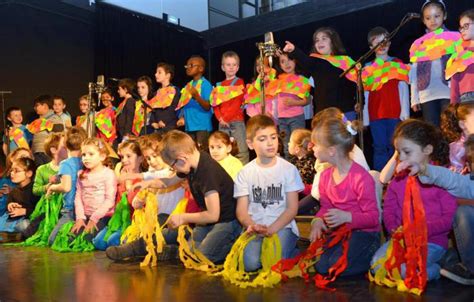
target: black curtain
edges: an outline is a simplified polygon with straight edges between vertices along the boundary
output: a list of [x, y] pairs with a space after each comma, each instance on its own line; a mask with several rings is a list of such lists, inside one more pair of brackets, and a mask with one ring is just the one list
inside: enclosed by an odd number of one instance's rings
[[180, 87], [188, 81], [183, 67], [190, 56], [195, 54], [205, 56], [204, 43], [198, 33], [166, 23], [159, 19], [149, 17], [99, 2], [96, 7], [97, 23], [95, 41], [95, 75], [103, 74], [107, 77], [122, 78], [128, 77], [134, 79], [144, 75], [149, 75], [155, 83], [154, 77], [157, 62], [165, 62], [175, 65], [176, 74], [173, 83]]

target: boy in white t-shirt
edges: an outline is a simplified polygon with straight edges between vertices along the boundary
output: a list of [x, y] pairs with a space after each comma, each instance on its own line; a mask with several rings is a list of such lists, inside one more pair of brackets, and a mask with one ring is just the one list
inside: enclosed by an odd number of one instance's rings
[[249, 148], [255, 150], [257, 157], [241, 169], [234, 184], [234, 196], [237, 200], [237, 218], [249, 233], [254, 233], [258, 234], [257, 238], [248, 244], [244, 252], [244, 265], [246, 271], [255, 271], [261, 267], [261, 249], [263, 237], [277, 233], [282, 246], [282, 258], [291, 258], [296, 253], [296, 242], [298, 238], [298, 230], [294, 219], [298, 209], [298, 192], [305, 188], [296, 167], [287, 161], [277, 156], [278, 148], [278, 134], [277, 129], [272, 119], [265, 115], [257, 115], [248, 120], [246, 134]]

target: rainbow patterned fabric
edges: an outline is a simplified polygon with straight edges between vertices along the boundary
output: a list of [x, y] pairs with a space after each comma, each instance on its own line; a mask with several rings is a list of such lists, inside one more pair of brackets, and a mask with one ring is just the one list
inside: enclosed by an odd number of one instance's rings
[[176, 94], [176, 89], [172, 86], [167, 86], [169, 87], [162, 88], [158, 90], [156, 94], [148, 103], [152, 108], [158, 108], [163, 109], [168, 107], [171, 105]]
[[408, 75], [410, 70], [410, 66], [406, 64], [400, 62], [392, 61], [385, 61], [377, 57], [372, 63], [364, 68], [362, 74], [362, 79], [365, 91], [376, 91], [381, 89], [385, 83], [393, 79], [408, 82]]
[[410, 49], [410, 62], [414, 63], [426, 61], [432, 61], [440, 58], [445, 55], [452, 54], [456, 52], [457, 47], [461, 45], [462, 41], [460, 33], [451, 31], [446, 31], [442, 28], [426, 34], [420, 38], [416, 40], [412, 45]]
[[42, 118], [38, 118], [26, 126], [26, 127], [30, 133], [35, 134], [39, 132], [44, 130], [51, 131], [53, 127], [53, 122], [49, 120]]
[[239, 85], [237, 86], [218, 86], [213, 89], [210, 96], [210, 102], [211, 106], [217, 106], [243, 94], [244, 92], [244, 87], [243, 85]]
[[445, 72], [446, 80], [449, 80], [454, 74], [464, 72], [468, 67], [474, 63], [474, 52], [468, 48], [469, 43], [463, 42], [457, 49], [455, 53], [453, 53], [447, 63]]
[[[189, 103], [192, 98], [192, 94], [188, 91], [190, 90], [192, 86], [193, 88], [192, 83], [194, 81], [190, 81], [181, 91], [181, 96], [177, 106], [175, 110], [178, 110], [185, 106]], [[202, 79], [200, 79], [194, 87], [198, 92], [200, 95], [201, 91]]]
[[[327, 61], [332, 65], [335, 67], [339, 68], [344, 71], [345, 71], [351, 67], [355, 62], [353, 59], [348, 56], [342, 55], [335, 56], [331, 55], [323, 55], [315, 53], [310, 54], [311, 57], [319, 58]], [[346, 78], [351, 81], [356, 82], [357, 82], [357, 73], [355, 69], [353, 69], [348, 73], [346, 74]]]
[[294, 74], [281, 74], [278, 79], [279, 85], [276, 93], [285, 93], [294, 95], [302, 99], [308, 98], [311, 87], [309, 83], [309, 79], [303, 76]]

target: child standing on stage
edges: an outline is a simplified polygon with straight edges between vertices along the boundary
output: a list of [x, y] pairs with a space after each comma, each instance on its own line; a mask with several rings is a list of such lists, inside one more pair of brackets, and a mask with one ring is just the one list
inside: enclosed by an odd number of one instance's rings
[[304, 186], [296, 167], [285, 160], [277, 156], [278, 144], [278, 136], [277, 129], [272, 119], [265, 115], [256, 115], [247, 122], [247, 141], [249, 148], [255, 150], [257, 158], [246, 165], [238, 174], [234, 187], [234, 196], [237, 200], [237, 217], [248, 233], [261, 235], [248, 244], [244, 251], [244, 265], [246, 271], [255, 271], [262, 266], [261, 260], [262, 237], [278, 234], [282, 249], [282, 259], [290, 258], [296, 254], [296, 243], [299, 233], [294, 219], [298, 209], [298, 192], [303, 190]]
[[181, 109], [181, 116], [177, 124], [179, 126], [185, 126], [185, 130], [198, 144], [199, 150], [207, 150], [207, 143], [209, 134], [212, 130], [212, 109], [209, 102], [212, 86], [209, 81], [205, 78], [203, 76], [205, 70], [206, 64], [203, 58], [199, 56], [193, 56], [189, 58], [185, 67], [187, 76], [191, 77], [193, 79], [182, 89], [180, 99], [176, 109]]
[[132, 93], [136, 83], [132, 80], [127, 78], [119, 81], [118, 88], [118, 93], [122, 101], [117, 108], [116, 115], [117, 126], [118, 142], [129, 139], [127, 138], [132, 135], [133, 122], [135, 117], [136, 101], [132, 97]]
[[[444, 22], [447, 16], [444, 2], [439, 0], [428, 0], [423, 5], [421, 9], [422, 15], [422, 20], [427, 29], [427, 33], [413, 43], [410, 49], [410, 60], [413, 64], [410, 73], [411, 95], [411, 107], [415, 112], [421, 110], [425, 121], [430, 122], [437, 126], [440, 126], [440, 116], [443, 109], [449, 104], [450, 90], [448, 83], [445, 78], [445, 70], [449, 55], [447, 51], [454, 42], [458, 41], [460, 37], [459, 33], [450, 32], [444, 29]], [[442, 39], [445, 43], [438, 44], [436, 41]], [[426, 54], [419, 57], [420, 53]], [[431, 47], [434, 45], [439, 45], [438, 47]]]
[[215, 131], [210, 135], [209, 140], [209, 152], [212, 158], [218, 162], [235, 181], [238, 173], [243, 167], [242, 162], [233, 155], [238, 154], [238, 147], [235, 139], [230, 137], [226, 132], [219, 131]]
[[[371, 258], [380, 245], [380, 231], [379, 212], [376, 199], [374, 179], [364, 168], [352, 160], [349, 155], [354, 146], [353, 137], [341, 120], [334, 118], [330, 118], [316, 125], [312, 133], [314, 155], [319, 161], [328, 163], [332, 166], [320, 173], [319, 191], [321, 208], [312, 223], [310, 239], [314, 240], [320, 238], [323, 232], [328, 232], [344, 224], [348, 225], [353, 232], [349, 240], [349, 246], [347, 258], [347, 268], [342, 272], [341, 276], [348, 276], [367, 272]], [[342, 244], [340, 243], [335, 246], [326, 250], [322, 255], [315, 267], [318, 273], [327, 274], [330, 267], [334, 265], [342, 251]]]
[[151, 78], [147, 76], [142, 76], [137, 79], [137, 91], [140, 98], [136, 104], [134, 120], [133, 125], [133, 131], [135, 135], [145, 135], [151, 133], [153, 133], [153, 129], [150, 124], [151, 110], [149, 103], [153, 96], [154, 92]]
[[87, 234], [84, 239], [91, 241], [97, 232], [103, 229], [112, 215], [114, 210], [115, 200], [117, 189], [117, 181], [113, 170], [105, 166], [104, 163], [108, 155], [107, 148], [102, 140], [95, 138], [91, 138], [84, 141], [81, 148], [82, 158], [84, 169], [78, 172], [77, 189], [74, 202], [75, 214], [75, 223], [70, 232], [78, 235], [83, 232]]
[[[423, 203], [427, 226], [428, 238], [427, 273], [428, 280], [434, 280], [439, 278], [440, 267], [438, 263], [448, 247], [448, 235], [452, 228], [453, 219], [456, 211], [456, 199], [445, 190], [434, 185], [421, 185], [417, 182]], [[397, 127], [394, 136], [394, 143], [399, 155], [400, 161], [412, 161], [425, 165], [432, 161], [444, 166], [447, 162], [448, 145], [441, 135], [440, 131], [430, 124], [422, 121], [414, 120], [406, 120]], [[384, 204], [383, 219], [386, 230], [392, 235], [403, 223], [402, 218], [402, 212], [408, 176], [398, 176], [391, 181], [384, 197]], [[389, 244], [388, 240], [376, 253], [373, 258], [372, 264], [385, 255]], [[403, 279], [405, 276], [405, 264], [402, 264], [401, 273]]]
[[313, 99], [315, 113], [329, 107], [336, 107], [346, 114], [349, 120], [353, 120], [357, 117], [354, 110], [356, 88], [353, 73], [350, 73], [343, 78], [339, 77], [341, 73], [348, 68], [353, 61], [347, 56], [339, 35], [335, 30], [331, 28], [324, 27], [316, 30], [313, 35], [313, 46], [311, 56], [307, 56], [299, 49], [295, 47], [292, 43], [287, 41], [283, 51], [290, 53], [290, 57], [294, 57], [300, 66], [310, 72], [314, 80], [315, 84]]
[[63, 122], [64, 129], [72, 127], [71, 117], [69, 113], [67, 111], [63, 111], [66, 109], [66, 104], [64, 98], [60, 96], [53, 96], [53, 110], [56, 115], [60, 117]]
[[8, 133], [6, 133], [3, 139], [3, 151], [6, 156], [20, 147], [29, 149], [30, 144], [32, 139], [32, 135], [23, 124], [23, 118], [21, 109], [17, 107], [11, 107], [6, 110], [5, 116], [8, 122], [12, 125], [4, 130]]
[[450, 169], [456, 173], [467, 174], [470, 172], [467, 162], [465, 144], [468, 137], [474, 133], [474, 101], [471, 101], [458, 104], [450, 104], [443, 112], [441, 118], [441, 129], [445, 138], [446, 138], [449, 143], [449, 153]]
[[287, 159], [289, 155], [288, 150], [288, 145], [292, 132], [296, 129], [301, 128], [305, 128], [304, 106], [308, 104], [309, 98], [309, 94], [311, 87], [307, 78], [296, 73], [296, 62], [294, 59], [290, 59], [287, 54], [279, 54], [279, 63], [283, 73], [279, 74], [278, 77], [279, 85], [277, 97], [277, 108], [278, 124], [279, 130], [283, 137], [284, 154]]
[[[364, 85], [365, 91], [364, 122], [364, 126], [370, 125], [370, 128], [373, 140], [373, 168], [380, 172], [394, 152], [391, 140], [395, 127], [400, 121], [408, 118], [410, 113], [409, 96], [409, 91], [407, 83], [409, 67], [400, 60], [389, 55], [390, 41], [378, 47], [375, 51], [376, 59], [365, 66], [364, 71], [363, 80], [373, 77], [382, 70], [385, 72], [380, 77], [387, 77], [389, 82], [373, 85]], [[373, 48], [386, 38], [389, 34], [387, 30], [381, 27], [374, 27], [368, 34], [368, 41], [370, 48]]]
[[[460, 27], [459, 28], [463, 41], [461, 51], [459, 51], [448, 61], [446, 69], [446, 77], [449, 78], [452, 74], [451, 81], [451, 103], [457, 103], [461, 102], [474, 101], [474, 61], [472, 58], [474, 55], [474, 8], [461, 13], [459, 20]], [[457, 69], [460, 65], [462, 66], [461, 70]]]
[[104, 108], [97, 112], [95, 121], [96, 127], [96, 133], [97, 137], [102, 139], [106, 142], [112, 145], [117, 137], [116, 124], [116, 109], [113, 105], [113, 101], [114, 99], [112, 91], [106, 89], [101, 96], [101, 101]]
[[[80, 127], [85, 130], [87, 134], [89, 134], [93, 135], [95, 132], [95, 125], [93, 125], [94, 121], [93, 118], [93, 113], [94, 112], [90, 111], [89, 104], [89, 97], [88, 95], [84, 95], [79, 98], [79, 108], [82, 114], [76, 118], [76, 126]], [[89, 114], [89, 120], [87, 117]]]
[[[50, 158], [46, 154], [44, 148], [44, 143], [47, 138], [53, 130], [54, 125], [58, 124], [62, 125], [62, 120], [49, 108], [52, 108], [52, 103], [51, 96], [47, 95], [42, 95], [37, 97], [34, 101], [34, 109], [39, 118], [33, 122], [28, 125], [27, 128], [33, 135], [31, 147], [32, 151], [34, 155], [35, 165], [38, 166], [49, 162]], [[63, 129], [60, 130], [62, 133]]]
[[222, 55], [221, 64], [221, 69], [225, 74], [226, 80], [217, 83], [211, 94], [211, 100], [216, 118], [219, 122], [219, 131], [225, 132], [236, 140], [239, 151], [236, 157], [245, 165], [249, 160], [249, 155], [247, 145], [245, 139], [245, 127], [243, 110], [244, 92], [244, 81], [236, 76], [240, 65], [240, 59], [237, 53], [233, 51], [227, 51]]
[[61, 216], [57, 224], [51, 233], [49, 240], [49, 244], [52, 245], [58, 232], [65, 223], [74, 220], [74, 202], [76, 191], [77, 174], [82, 167], [81, 154], [81, 143], [88, 137], [84, 129], [76, 126], [67, 130], [66, 134], [61, 141], [60, 148], [66, 148], [68, 156], [68, 158], [60, 163], [58, 172], [59, 182], [51, 185], [48, 188], [46, 194], [50, 194], [54, 192], [63, 193], [63, 206], [61, 210]]
[[170, 130], [175, 129], [178, 121], [176, 109], [181, 95], [178, 89], [171, 82], [173, 79], [175, 70], [173, 65], [166, 63], [158, 63], [155, 75], [156, 80], [161, 86], [158, 90], [154, 98], [150, 102], [150, 106], [153, 108], [151, 114], [149, 123], [153, 129], [153, 132], [157, 132], [163, 134]]

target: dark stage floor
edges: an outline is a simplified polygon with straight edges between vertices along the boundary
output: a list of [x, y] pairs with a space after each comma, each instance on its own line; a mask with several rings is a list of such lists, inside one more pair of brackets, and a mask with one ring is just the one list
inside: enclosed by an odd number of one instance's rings
[[103, 252], [61, 254], [45, 248], [24, 248], [0, 246], [0, 301], [157, 301], [219, 301], [223, 302], [238, 301], [341, 301], [450, 301], [455, 302], [474, 301], [474, 287], [463, 287], [444, 278], [430, 284], [425, 294], [419, 297], [372, 285], [362, 277], [341, 279], [334, 283], [338, 290], [332, 293], [319, 290], [312, 285], [305, 285], [299, 278], [271, 289], [240, 289], [216, 277], [210, 277], [203, 273], [184, 269], [178, 262], [159, 263], [157, 268], [140, 269], [138, 263], [114, 263], [108, 260]]

